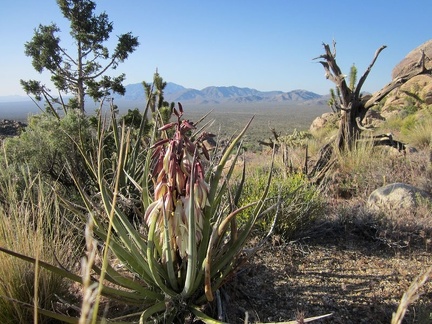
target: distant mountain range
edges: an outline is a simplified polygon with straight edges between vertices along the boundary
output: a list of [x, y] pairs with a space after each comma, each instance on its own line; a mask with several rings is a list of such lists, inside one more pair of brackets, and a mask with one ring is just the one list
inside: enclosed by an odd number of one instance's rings
[[[210, 86], [200, 90], [184, 87], [174, 83], [168, 82], [164, 90], [164, 95], [165, 101], [172, 102], [180, 102], [186, 104], [193, 105], [244, 104], [262, 103], [273, 104], [289, 103], [297, 105], [309, 104], [312, 105], [326, 105], [329, 95], [321, 95], [305, 90], [295, 90], [287, 92], [279, 91], [261, 91], [249, 88], [242, 88], [234, 86]], [[135, 84], [130, 84], [125, 86], [126, 92], [124, 96], [116, 94], [112, 97], [118, 102], [134, 104], [136, 102], [144, 102], [146, 98], [143, 86], [140, 82]], [[26, 96], [0, 96], [0, 103], [28, 103], [32, 101]]]
[[[234, 86], [210, 86], [200, 90], [190, 88], [186, 88], [177, 84], [169, 82], [164, 90], [164, 97], [167, 102], [179, 102], [191, 104], [225, 104], [248, 103], [277, 103], [290, 102], [299, 104], [306, 103], [320, 104], [326, 102], [325, 97], [327, 97], [305, 90], [294, 90], [289, 92], [277, 91], [261, 91], [249, 88], [242, 88]], [[118, 100], [137, 101], [141, 101], [145, 100], [145, 96], [144, 89], [141, 83], [125, 85], [126, 91], [125, 96], [115, 95], [114, 98]]]

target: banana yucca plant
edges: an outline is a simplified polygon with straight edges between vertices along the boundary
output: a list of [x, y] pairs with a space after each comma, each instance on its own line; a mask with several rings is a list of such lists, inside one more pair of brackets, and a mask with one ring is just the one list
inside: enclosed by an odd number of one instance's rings
[[[214, 300], [216, 292], [239, 265], [240, 255], [262, 208], [271, 179], [270, 172], [267, 185], [260, 200], [240, 208], [236, 207], [241, 195], [245, 171], [234, 192], [231, 192], [230, 182], [241, 148], [241, 140], [252, 120], [245, 127], [224, 150], [218, 162], [213, 165], [208, 162], [209, 154], [203, 142], [209, 134], [196, 128], [195, 124], [183, 118], [183, 108], [173, 109], [174, 121], [155, 128], [153, 138], [159, 137], [147, 150], [144, 161], [131, 161], [139, 156], [130, 145], [130, 133], [123, 126], [118, 137], [117, 163], [107, 163], [108, 157], [104, 155], [104, 146], [99, 144], [97, 159], [88, 159], [87, 163], [98, 184], [99, 190], [98, 199], [90, 195], [77, 183], [86, 206], [85, 211], [64, 200], [86, 224], [91, 224], [91, 230], [104, 247], [102, 261], [99, 265], [91, 261], [95, 258], [87, 257], [86, 267], [92, 267], [93, 276], [84, 277], [58, 267], [4, 249], [0, 249], [80, 283], [86, 282], [87, 297], [86, 304], [92, 308], [82, 315], [81, 323], [96, 323], [100, 321], [98, 308], [102, 296], [134, 305], [139, 311], [122, 317], [102, 319], [112, 323], [126, 323], [134, 318], [141, 323], [151, 322], [182, 323], [191, 315], [207, 323], [220, 323], [203, 312], [202, 306]], [[122, 198], [123, 186], [125, 182], [133, 183], [142, 195], [135, 209], [144, 226], [145, 230], [132, 223], [119, 202]], [[39, 313], [54, 317], [68, 323], [78, 323], [80, 319], [39, 309]], [[236, 221], [236, 215], [250, 208], [250, 217], [239, 227]], [[122, 265], [120, 269], [112, 264], [113, 258]], [[233, 155], [235, 161], [227, 167], [227, 162]], [[140, 167], [144, 172], [131, 169], [131, 165]], [[138, 179], [133, 178], [132, 174], [140, 174]], [[116, 165], [115, 170], [109, 169], [112, 165]]]

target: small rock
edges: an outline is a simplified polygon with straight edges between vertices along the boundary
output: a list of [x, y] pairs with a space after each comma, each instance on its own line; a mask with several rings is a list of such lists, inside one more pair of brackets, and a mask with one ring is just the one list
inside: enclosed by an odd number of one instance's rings
[[339, 119], [337, 115], [338, 114], [327, 112], [316, 118], [315, 119], [312, 123], [309, 129], [310, 133], [315, 133], [326, 126], [327, 124], [332, 123], [336, 124], [336, 123]]
[[370, 195], [367, 202], [368, 207], [372, 210], [389, 210], [408, 209], [412, 209], [417, 207], [418, 202], [418, 198], [428, 199], [432, 202], [432, 197], [429, 193], [425, 191], [410, 185], [403, 183], [393, 183], [374, 190]]

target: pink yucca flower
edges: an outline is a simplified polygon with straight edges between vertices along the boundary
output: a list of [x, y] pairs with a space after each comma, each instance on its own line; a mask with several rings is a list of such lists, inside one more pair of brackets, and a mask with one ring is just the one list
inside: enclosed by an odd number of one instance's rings
[[[145, 221], [148, 226], [155, 222], [155, 235], [157, 248], [160, 252], [164, 244], [166, 232], [168, 236], [168, 248], [174, 259], [177, 254], [183, 259], [188, 255], [188, 222], [190, 210], [190, 204], [194, 203], [194, 212], [196, 223], [196, 242], [199, 243], [202, 237], [204, 209], [208, 204], [209, 185], [205, 180], [205, 172], [202, 159], [208, 157], [208, 153], [201, 141], [202, 137], [192, 142], [189, 134], [196, 126], [188, 120], [182, 120], [182, 110], [180, 105], [180, 113], [174, 109], [174, 113], [177, 117], [177, 121], [169, 123], [158, 129], [162, 131], [175, 130], [170, 138], [160, 140], [153, 145], [152, 161], [153, 165], [152, 175], [154, 186], [154, 200], [147, 209], [145, 215]], [[191, 203], [191, 185], [193, 185], [194, 195], [194, 201]]]

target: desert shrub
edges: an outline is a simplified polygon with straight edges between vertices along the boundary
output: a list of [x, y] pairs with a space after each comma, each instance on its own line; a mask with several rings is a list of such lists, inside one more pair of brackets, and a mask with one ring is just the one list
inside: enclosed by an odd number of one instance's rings
[[147, 118], [146, 117], [144, 121], [142, 112], [140, 112], [138, 108], [136, 108], [132, 110], [128, 109], [127, 113], [122, 116], [119, 120], [119, 124], [122, 126], [123, 122], [126, 127], [130, 127], [136, 130], [140, 129], [142, 123], [144, 122], [144, 128], [143, 130], [145, 134], [149, 134], [151, 130], [152, 126], [151, 119]]
[[29, 118], [29, 123], [25, 131], [18, 137], [8, 139], [4, 144], [5, 158], [2, 162], [3, 165], [7, 164], [7, 167], [14, 169], [24, 165], [33, 173], [39, 173], [47, 179], [57, 181], [68, 187], [73, 187], [74, 183], [70, 176], [69, 170], [74, 170], [78, 173], [85, 169], [85, 164], [77, 147], [76, 143], [81, 143], [86, 150], [91, 143], [91, 129], [88, 118], [78, 111], [70, 111], [67, 115], [60, 119], [50, 114], [41, 114], [33, 116]]
[[401, 128], [403, 124], [403, 119], [401, 116], [395, 115], [386, 120], [381, 126], [380, 129], [386, 132], [391, 131], [391, 132], [395, 132], [395, 131], [399, 133]]
[[432, 137], [432, 114], [425, 111], [424, 113], [419, 116], [414, 125], [407, 129], [402, 133], [406, 142], [415, 147], [420, 149], [429, 147], [431, 145]]
[[417, 105], [412, 104], [408, 104], [410, 105], [405, 106], [402, 111], [403, 115], [411, 115], [415, 113], [420, 109]]
[[403, 119], [401, 127], [401, 131], [403, 135], [406, 135], [410, 133], [417, 123], [418, 122], [417, 117], [415, 114], [410, 114]]
[[[256, 229], [261, 236], [270, 230], [277, 210], [278, 212], [274, 233], [282, 236], [287, 239], [291, 237], [298, 231], [310, 225], [322, 212], [323, 203], [317, 189], [309, 183], [307, 178], [301, 173], [286, 174], [281, 168], [273, 170], [273, 179], [269, 189], [268, 199], [264, 205], [264, 210], [274, 206], [275, 208], [270, 212], [264, 215], [257, 221]], [[242, 205], [256, 200], [266, 183], [266, 172], [268, 172], [265, 167], [257, 167], [252, 174], [248, 174], [244, 187], [244, 194], [242, 200]], [[243, 213], [241, 218], [248, 219], [248, 213]], [[280, 205], [279, 210], [275, 205], [279, 200]]]

